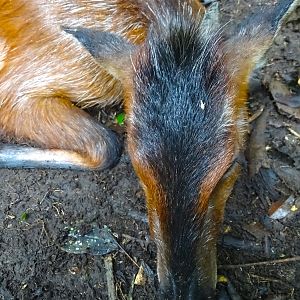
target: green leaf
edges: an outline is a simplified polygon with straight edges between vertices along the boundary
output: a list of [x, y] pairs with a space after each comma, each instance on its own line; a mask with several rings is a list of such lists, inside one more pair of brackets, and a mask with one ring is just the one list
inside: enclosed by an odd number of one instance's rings
[[28, 213], [27, 212], [23, 212], [20, 217], [20, 220], [23, 222], [27, 220], [28, 218]]
[[123, 112], [118, 114], [117, 114], [115, 119], [118, 125], [122, 125], [120, 126], [124, 125], [125, 117], [125, 113]]

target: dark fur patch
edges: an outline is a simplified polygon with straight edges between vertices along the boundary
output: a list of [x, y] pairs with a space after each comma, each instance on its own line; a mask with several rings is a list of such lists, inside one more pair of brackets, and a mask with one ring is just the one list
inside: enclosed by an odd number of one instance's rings
[[[224, 115], [225, 104], [228, 100], [228, 92], [227, 88], [228, 76], [223, 66], [222, 43], [219, 33], [211, 33], [209, 37], [199, 31], [200, 23], [187, 18], [182, 19], [176, 16], [168, 26], [168, 31], [156, 29], [150, 33], [144, 52], [138, 54], [135, 62], [136, 75], [134, 80], [136, 94], [134, 95], [132, 120], [137, 148], [137, 154], [152, 169], [162, 189], [166, 194], [165, 203], [160, 203], [167, 208], [167, 218], [164, 225], [163, 237], [168, 249], [168, 267], [174, 276], [182, 276], [186, 277], [195, 271], [197, 264], [196, 250], [203, 225], [203, 218], [197, 211], [199, 199], [200, 185], [212, 169], [222, 162], [222, 156], [227, 154], [226, 149], [229, 136], [229, 127], [223, 124], [228, 121]], [[205, 105], [201, 109], [201, 100]]]
[[240, 23], [240, 24], [236, 29], [235, 35], [242, 33], [250, 39], [256, 36], [270, 35], [273, 36], [277, 30], [281, 22], [283, 22], [287, 17], [292, 9], [293, 5], [292, 5], [295, 0], [282, 0], [276, 4], [275, 8], [270, 8], [264, 7], [254, 10], [251, 15], [246, 17], [244, 21]]
[[85, 28], [79, 28], [73, 29], [67, 28], [63, 28], [65, 32], [71, 34], [78, 39], [78, 41], [82, 43], [85, 48], [90, 52], [92, 56], [101, 60], [106, 59], [113, 57], [115, 58], [122, 55], [127, 52], [128, 53], [134, 49], [134, 46], [128, 42], [127, 42], [121, 37], [115, 34], [106, 32], [97, 31]]

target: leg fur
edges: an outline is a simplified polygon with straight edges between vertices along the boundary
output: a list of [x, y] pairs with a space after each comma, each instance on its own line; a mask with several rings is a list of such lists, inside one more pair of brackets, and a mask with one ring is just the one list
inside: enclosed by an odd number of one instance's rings
[[6, 136], [11, 136], [21, 140], [30, 140], [46, 150], [42, 150], [28, 147], [24, 148], [17, 146], [3, 146], [0, 150], [0, 167], [38, 167], [88, 169], [102, 169], [110, 166], [115, 163], [120, 154], [120, 144], [117, 137], [113, 132], [97, 123], [94, 119], [85, 112], [73, 105], [69, 100], [54, 97], [43, 99], [30, 99], [19, 101], [17, 105], [3, 108], [0, 112], [0, 124]]

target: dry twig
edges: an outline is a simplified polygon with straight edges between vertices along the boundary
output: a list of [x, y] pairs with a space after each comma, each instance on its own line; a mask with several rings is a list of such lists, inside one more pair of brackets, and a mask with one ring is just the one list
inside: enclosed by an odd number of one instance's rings
[[248, 122], [251, 123], [255, 121], [259, 116], [260, 118], [260, 116], [263, 112], [265, 108], [265, 107], [263, 104], [253, 115], [248, 118]]
[[288, 258], [273, 260], [265, 261], [250, 263], [243, 264], [229, 265], [218, 265], [219, 269], [229, 269], [242, 268], [255, 266], [259, 266], [275, 264], [288, 263], [293, 262], [300, 261], [300, 256], [297, 256]]
[[104, 257], [104, 262], [106, 270], [106, 276], [108, 292], [108, 299], [111, 300], [117, 300], [115, 292], [115, 288], [113, 272], [112, 256], [110, 255], [108, 255]]

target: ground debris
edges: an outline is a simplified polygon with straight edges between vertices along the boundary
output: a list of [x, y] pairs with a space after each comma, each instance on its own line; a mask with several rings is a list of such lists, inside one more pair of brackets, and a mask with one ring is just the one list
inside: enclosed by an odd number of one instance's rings
[[300, 108], [300, 95], [294, 95], [290, 90], [287, 85], [286, 85], [280, 81], [275, 79], [272, 79], [269, 88], [274, 100], [278, 103], [280, 103], [292, 108]]
[[112, 256], [110, 255], [108, 255], [104, 257], [104, 262], [106, 271], [106, 275], [108, 294], [108, 299], [111, 300], [116, 300], [116, 290], [114, 280], [113, 271], [113, 267]]
[[245, 268], [257, 266], [262, 266], [280, 264], [296, 262], [299, 262], [300, 260], [300, 256], [295, 256], [293, 257], [279, 259], [264, 261], [249, 263], [240, 264], [232, 265], [219, 265], [218, 268], [221, 269], [228, 269]]
[[262, 248], [261, 244], [259, 243], [254, 242], [246, 240], [239, 239], [233, 236], [229, 235], [224, 235], [222, 239], [222, 246], [224, 247], [238, 249], [242, 249], [251, 252], [256, 251], [260, 251]]
[[244, 225], [242, 229], [246, 231], [258, 240], [261, 240], [266, 237], [265, 236], [269, 234], [268, 232], [263, 225], [259, 222], [252, 222], [252, 223]]
[[300, 108], [292, 108], [286, 105], [278, 103], [276, 103], [276, 105], [279, 111], [279, 113], [290, 116], [294, 117], [296, 119], [300, 120]]
[[272, 167], [274, 171], [278, 176], [286, 185], [287, 187], [296, 193], [300, 192], [299, 191], [300, 183], [300, 171], [288, 165], [282, 163], [278, 161], [273, 161], [272, 166]]
[[142, 261], [138, 272], [135, 278], [134, 283], [136, 285], [145, 285], [146, 283], [147, 278], [151, 280], [153, 280], [155, 275], [151, 268], [143, 261]]
[[68, 235], [69, 239], [61, 248], [63, 250], [69, 253], [77, 254], [81, 254], [86, 253], [94, 255], [104, 255], [112, 252], [118, 250], [119, 246], [117, 242], [108, 227], [104, 227], [103, 229], [99, 229], [96, 225], [93, 225], [90, 231], [86, 233], [80, 233], [80, 230], [75, 228], [71, 228]]
[[300, 95], [298, 94], [293, 93], [289, 87], [281, 81], [274, 78], [270, 81], [269, 89], [278, 109], [279, 113], [291, 117], [291, 116], [297, 119], [300, 119]]
[[265, 133], [267, 122], [267, 118], [269, 114], [269, 110], [267, 107], [256, 120], [253, 124], [253, 129], [250, 138], [249, 143], [248, 156], [249, 164], [248, 169], [249, 167], [249, 172], [250, 178], [257, 174], [262, 166], [267, 167], [268, 165], [267, 157], [266, 152], [265, 137]]
[[128, 300], [132, 300], [135, 286], [145, 286], [147, 283], [148, 282], [151, 284], [153, 284], [155, 274], [149, 266], [143, 261], [142, 261], [138, 270], [132, 281], [130, 290], [128, 296]]
[[299, 212], [300, 204], [300, 197], [299, 199], [295, 199], [294, 195], [290, 195], [285, 201], [281, 201], [279, 200], [273, 203], [269, 209], [268, 216], [269, 214], [270, 218], [279, 220], [285, 218], [289, 216], [295, 215], [298, 210]]

